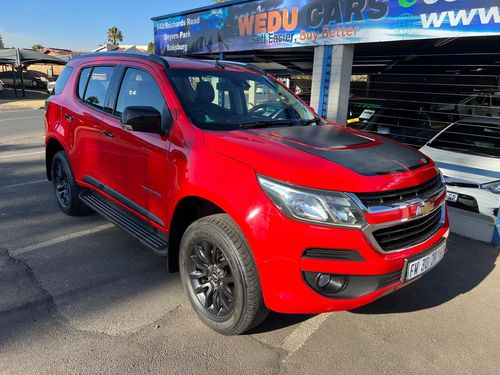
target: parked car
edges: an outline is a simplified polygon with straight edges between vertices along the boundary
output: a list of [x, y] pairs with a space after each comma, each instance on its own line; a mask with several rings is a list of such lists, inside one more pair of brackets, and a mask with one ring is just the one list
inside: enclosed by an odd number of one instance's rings
[[[287, 313], [316, 313], [357, 308], [413, 282], [436, 265], [445, 255], [448, 229], [444, 182], [435, 164], [421, 153], [386, 138], [338, 125], [326, 123], [278, 81], [252, 66], [229, 62], [216, 62], [119, 53], [101, 53], [77, 57], [67, 63], [46, 106], [46, 175], [53, 183], [56, 201], [62, 211], [69, 215], [81, 215], [89, 207], [133, 235], [158, 254], [167, 256], [170, 271], [178, 270], [189, 299], [200, 319], [213, 329], [224, 334], [239, 334], [259, 324], [270, 310]], [[278, 116], [257, 107], [273, 97], [283, 109]], [[257, 86], [264, 87], [270, 93], [258, 101]]]
[[500, 119], [476, 118], [467, 118], [459, 121], [446, 128], [420, 150], [425, 154], [434, 159], [444, 175], [448, 189], [447, 200], [450, 206], [490, 216], [497, 216], [500, 205]]
[[[25, 88], [29, 88], [42, 89], [46, 88], [48, 81], [47, 76], [40, 72], [32, 71], [25, 71], [23, 74], [23, 79]], [[0, 72], [0, 78], [6, 86], [14, 87], [14, 79], [13, 74], [10, 70], [5, 72]], [[21, 86], [21, 78], [19, 73], [16, 73], [16, 86], [20, 88]]]
[[457, 104], [447, 104], [439, 106], [435, 109], [435, 112], [447, 114], [449, 119], [456, 121], [466, 116], [477, 116], [496, 117], [500, 117], [500, 92], [490, 91], [492, 92], [481, 92], [468, 97]]
[[4, 93], [3, 92], [3, 83], [0, 79], [0, 94]]
[[416, 103], [394, 101], [381, 99], [359, 98], [354, 98], [349, 101], [348, 126], [379, 134], [409, 145], [416, 147], [420, 147], [429, 141], [432, 137], [433, 133], [429, 117], [422, 107]]

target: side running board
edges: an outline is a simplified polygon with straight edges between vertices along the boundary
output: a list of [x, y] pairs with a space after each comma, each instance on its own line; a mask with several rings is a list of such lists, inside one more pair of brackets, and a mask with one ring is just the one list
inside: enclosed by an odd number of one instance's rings
[[168, 240], [163, 237], [167, 236], [160, 232], [155, 228], [138, 217], [129, 212], [95, 192], [87, 189], [81, 192], [79, 196], [82, 201], [89, 207], [97, 213], [102, 216], [133, 236], [156, 253], [163, 256], [168, 255]]

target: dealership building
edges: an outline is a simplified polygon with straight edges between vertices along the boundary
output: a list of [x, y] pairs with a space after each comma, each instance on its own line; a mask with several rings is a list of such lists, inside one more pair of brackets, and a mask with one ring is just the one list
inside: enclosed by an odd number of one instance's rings
[[436, 161], [447, 179], [452, 230], [478, 240], [500, 244], [500, 89], [500, 13], [498, 0], [298, 0], [262, 1], [240, 0], [153, 18], [155, 53], [159, 55], [184, 56], [207, 59], [233, 60], [258, 67], [277, 78], [300, 96], [321, 116], [333, 121], [391, 137], [419, 149], [454, 122], [463, 123], [450, 128], [447, 146], [430, 155]]

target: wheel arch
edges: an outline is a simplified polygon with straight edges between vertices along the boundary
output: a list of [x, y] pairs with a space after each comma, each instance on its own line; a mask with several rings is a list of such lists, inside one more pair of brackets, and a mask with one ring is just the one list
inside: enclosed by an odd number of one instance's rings
[[184, 197], [180, 200], [178, 202], [173, 212], [172, 218], [170, 223], [169, 238], [168, 267], [170, 272], [177, 272], [179, 269], [179, 248], [182, 237], [186, 229], [195, 221], [203, 217], [215, 214], [224, 213], [228, 213], [218, 205], [208, 199], [193, 195]]
[[55, 138], [50, 138], [47, 142], [45, 151], [46, 173], [47, 179], [52, 182], [52, 176], [51, 169], [52, 161], [57, 152], [61, 151], [65, 151], [65, 150], [61, 143]]

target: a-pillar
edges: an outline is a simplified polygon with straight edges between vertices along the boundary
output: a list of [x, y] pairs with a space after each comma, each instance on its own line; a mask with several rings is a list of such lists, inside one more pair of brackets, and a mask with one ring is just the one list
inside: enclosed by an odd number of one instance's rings
[[337, 123], [345, 124], [347, 119], [352, 68], [354, 53], [354, 45], [339, 45], [337, 46], [321, 46], [315, 47], [311, 95], [311, 105], [317, 112], [321, 116]]

